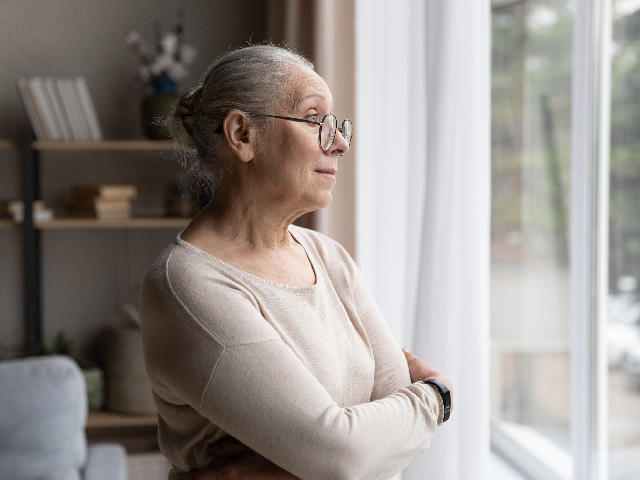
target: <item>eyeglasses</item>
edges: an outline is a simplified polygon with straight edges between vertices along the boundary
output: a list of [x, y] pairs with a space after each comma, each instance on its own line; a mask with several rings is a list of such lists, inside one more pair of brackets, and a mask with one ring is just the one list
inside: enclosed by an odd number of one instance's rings
[[325, 115], [320, 122], [301, 118], [264, 114], [252, 114], [255, 116], [261, 116], [282, 119], [291, 121], [308, 123], [312, 124], [319, 125], [319, 130], [318, 135], [319, 145], [322, 151], [326, 152], [332, 145], [337, 131], [339, 131], [348, 145], [352, 138], [352, 122], [348, 119], [343, 120], [342, 124], [338, 125], [337, 122], [337, 118], [332, 114]]

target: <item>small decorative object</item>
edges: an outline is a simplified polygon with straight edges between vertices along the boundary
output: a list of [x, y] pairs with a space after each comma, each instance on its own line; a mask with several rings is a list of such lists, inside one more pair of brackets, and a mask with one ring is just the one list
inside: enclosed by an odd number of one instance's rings
[[[21, 200], [12, 200], [14, 201], [0, 202], [0, 216], [5, 216], [10, 215], [16, 223], [22, 223], [24, 219], [24, 202]], [[46, 207], [44, 201], [40, 200], [36, 200], [32, 202], [32, 217], [34, 221], [44, 221], [51, 220], [54, 216], [53, 210]]]
[[180, 9], [178, 13], [178, 19], [174, 27], [168, 32], [162, 34], [158, 25], [156, 25], [156, 44], [155, 49], [149, 48], [140, 34], [134, 30], [127, 37], [126, 42], [133, 50], [140, 61], [139, 76], [146, 86], [141, 108], [144, 131], [147, 137], [153, 139], [162, 139], [168, 137], [168, 132], [164, 124], [164, 120], [170, 112], [178, 97], [177, 88], [177, 82], [188, 75], [187, 66], [191, 64], [196, 54], [196, 48], [183, 42], [184, 32], [184, 9]]
[[[79, 361], [74, 359], [81, 369], [83, 375], [85, 380], [88, 408], [91, 410], [99, 410], [103, 408], [105, 403], [104, 394], [104, 379], [102, 369], [93, 363], [86, 361]], [[63, 331], [59, 331], [54, 338], [51, 344], [47, 344], [43, 342], [39, 345], [38, 355], [64, 355], [70, 357], [71, 343], [66, 337]]]
[[82, 373], [85, 379], [87, 393], [88, 405], [89, 410], [94, 411], [103, 409], [105, 405], [105, 383], [103, 370], [94, 364], [84, 363], [86, 364], [80, 364]]
[[65, 355], [69, 356], [71, 348], [71, 344], [66, 337], [63, 331], [59, 331], [54, 338], [53, 342], [49, 345], [43, 342], [39, 344], [38, 351], [38, 355]]

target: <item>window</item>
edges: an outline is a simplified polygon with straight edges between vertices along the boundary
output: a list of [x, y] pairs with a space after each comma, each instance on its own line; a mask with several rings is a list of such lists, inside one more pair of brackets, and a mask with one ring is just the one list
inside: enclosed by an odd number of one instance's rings
[[[640, 0], [494, 0], [492, 18], [492, 306], [492, 437], [495, 448], [534, 478], [586, 478], [618, 480], [640, 477], [640, 253]], [[590, 295], [578, 296], [575, 284], [582, 282], [576, 269], [596, 275]], [[594, 107], [574, 105], [573, 119], [580, 110], [594, 119], [572, 126], [572, 103], [576, 97], [591, 99]], [[570, 235], [571, 225], [580, 223], [592, 243]], [[601, 250], [605, 252], [605, 271], [596, 267]], [[597, 297], [606, 288], [604, 309], [599, 309]], [[591, 176], [576, 171], [575, 164], [592, 170]], [[600, 201], [608, 217], [598, 221]], [[597, 283], [608, 279], [608, 285], [600, 291]], [[598, 237], [608, 238], [608, 251]], [[608, 382], [599, 381], [601, 370]], [[583, 408], [574, 408], [586, 397]], [[586, 441], [575, 432], [587, 433]], [[576, 191], [585, 188], [583, 198]]]

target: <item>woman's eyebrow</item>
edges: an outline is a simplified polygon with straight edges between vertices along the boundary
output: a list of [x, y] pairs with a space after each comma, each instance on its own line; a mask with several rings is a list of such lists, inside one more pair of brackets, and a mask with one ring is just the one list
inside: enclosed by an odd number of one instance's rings
[[327, 97], [321, 94], [320, 94], [315, 93], [304, 96], [300, 101], [304, 101], [309, 98], [319, 98], [323, 100], [327, 100]]
[[321, 94], [315, 93], [313, 93], [300, 98], [295, 102], [294, 109], [295, 110], [305, 101], [311, 98], [317, 98], [328, 102], [329, 99], [325, 96]]

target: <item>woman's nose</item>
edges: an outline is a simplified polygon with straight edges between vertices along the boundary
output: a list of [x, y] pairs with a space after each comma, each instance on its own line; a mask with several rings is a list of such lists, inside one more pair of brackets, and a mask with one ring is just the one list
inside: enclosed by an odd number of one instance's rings
[[347, 153], [349, 149], [349, 144], [345, 139], [340, 131], [338, 130], [335, 135], [333, 142], [331, 146], [327, 152], [332, 155], [343, 155]]

